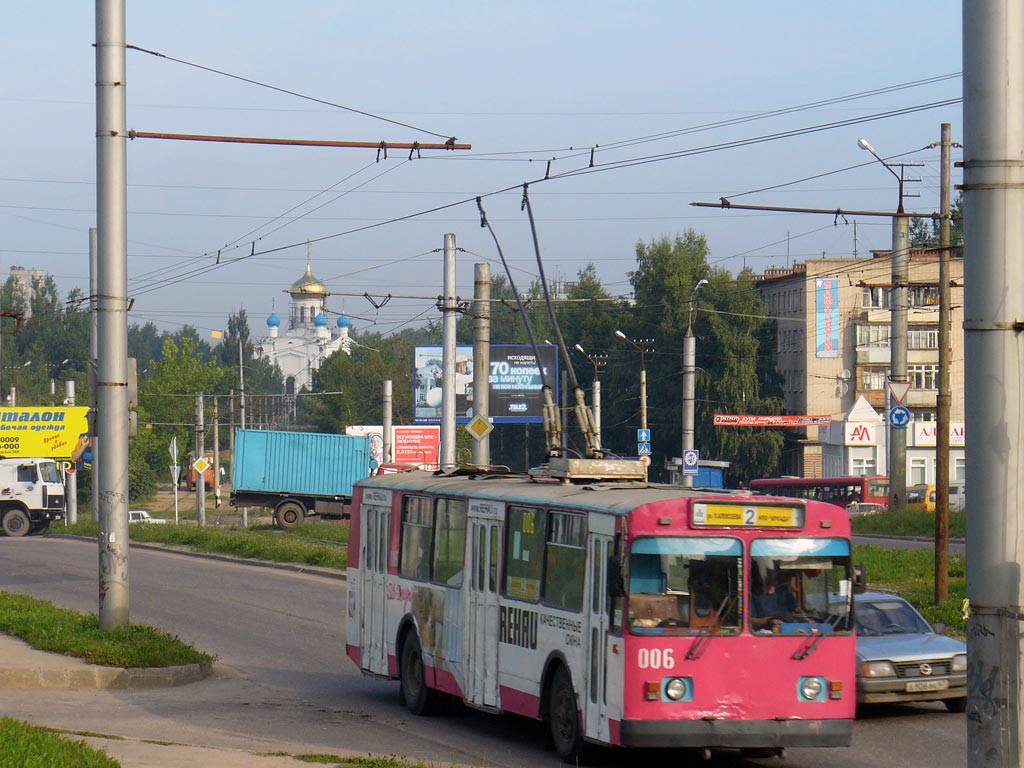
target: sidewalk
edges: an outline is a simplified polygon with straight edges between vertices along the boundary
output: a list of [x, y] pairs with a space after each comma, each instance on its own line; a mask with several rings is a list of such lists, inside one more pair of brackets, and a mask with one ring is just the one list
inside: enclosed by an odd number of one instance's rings
[[[98, 666], [67, 656], [36, 650], [17, 638], [0, 633], [0, 697], [7, 691], [48, 689], [85, 690], [103, 689], [140, 690], [193, 683], [219, 673], [213, 668], [202, 668], [196, 665], [163, 669], [130, 670]], [[117, 733], [112, 725], [110, 735], [91, 733], [87, 736], [71, 732], [61, 733], [67, 738], [84, 741], [94, 748], [105, 751], [124, 768], [207, 768], [213, 764], [221, 768], [299, 768], [310, 763], [287, 756], [262, 754], [234, 749], [218, 748], [175, 742], [171, 739], [156, 741], [129, 737]], [[16, 708], [6, 707], [8, 715], [17, 719]], [[354, 752], [340, 757], [356, 756]]]

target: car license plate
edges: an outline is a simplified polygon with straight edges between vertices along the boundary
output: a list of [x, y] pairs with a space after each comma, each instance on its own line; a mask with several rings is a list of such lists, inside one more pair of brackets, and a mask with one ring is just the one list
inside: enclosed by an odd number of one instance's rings
[[944, 690], [948, 688], [948, 681], [944, 679], [938, 679], [934, 680], [929, 680], [906, 682], [906, 692], [919, 692]]

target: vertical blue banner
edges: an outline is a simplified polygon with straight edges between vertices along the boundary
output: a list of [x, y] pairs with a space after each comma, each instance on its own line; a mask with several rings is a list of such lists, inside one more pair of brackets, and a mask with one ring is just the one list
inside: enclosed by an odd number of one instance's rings
[[816, 279], [816, 358], [836, 358], [840, 356], [839, 335], [839, 293], [837, 277], [825, 277]]

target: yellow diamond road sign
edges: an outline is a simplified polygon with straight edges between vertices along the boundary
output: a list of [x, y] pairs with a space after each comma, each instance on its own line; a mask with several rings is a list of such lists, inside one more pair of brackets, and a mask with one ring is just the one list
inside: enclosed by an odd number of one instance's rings
[[192, 464], [196, 471], [203, 474], [210, 465], [205, 458], [201, 457]]
[[486, 419], [477, 414], [466, 426], [467, 431], [478, 441], [482, 439], [493, 429], [493, 425]]

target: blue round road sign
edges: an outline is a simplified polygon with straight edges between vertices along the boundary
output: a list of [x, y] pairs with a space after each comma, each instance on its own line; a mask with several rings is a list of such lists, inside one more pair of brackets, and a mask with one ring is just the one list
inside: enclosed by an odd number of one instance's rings
[[896, 428], [906, 428], [909, 424], [911, 420], [911, 414], [908, 408], [902, 405], [896, 405], [889, 410], [889, 421], [890, 425]]

